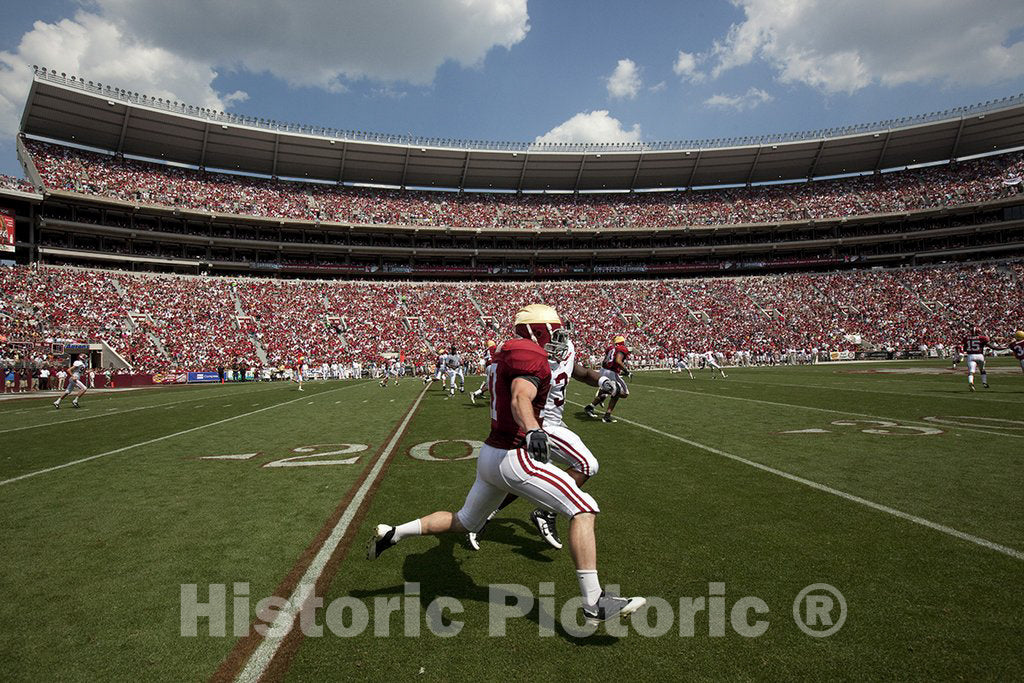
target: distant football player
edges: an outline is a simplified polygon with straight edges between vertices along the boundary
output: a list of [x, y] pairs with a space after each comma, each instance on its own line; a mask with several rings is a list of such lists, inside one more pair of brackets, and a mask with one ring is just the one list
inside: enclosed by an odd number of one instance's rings
[[480, 530], [488, 517], [509, 493], [526, 498], [545, 510], [559, 512], [570, 519], [568, 541], [582, 596], [584, 618], [590, 625], [618, 616], [628, 616], [647, 603], [643, 597], [624, 598], [602, 589], [597, 573], [597, 554], [594, 524], [599, 509], [594, 499], [579, 488], [574, 479], [550, 463], [551, 451], [548, 434], [542, 430], [542, 411], [550, 389], [551, 375], [547, 349], [554, 331], [562, 327], [558, 314], [549, 306], [534, 304], [520, 310], [516, 316], [514, 328], [517, 338], [505, 342], [497, 349], [491, 397], [491, 430], [477, 461], [476, 478], [459, 512], [438, 511], [396, 526], [378, 523], [367, 545], [367, 559], [373, 560], [404, 539], [417, 536], [475, 532]]
[[[598, 471], [598, 461], [579, 436], [569, 429], [564, 422], [563, 417], [568, 385], [571, 378], [602, 389], [614, 397], [625, 385], [619, 376], [612, 378], [586, 368], [576, 360], [575, 347], [564, 328], [553, 330], [551, 341], [546, 347], [549, 352], [548, 358], [552, 380], [546, 403], [541, 413], [543, 420], [543, 428], [549, 437], [552, 459], [567, 467], [567, 473], [580, 487]], [[557, 529], [557, 514], [537, 507], [531, 514], [531, 518], [543, 538], [554, 548], [560, 549], [562, 545]], [[480, 550], [477, 534], [470, 532], [467, 539], [472, 549]], [[502, 509], [518, 497], [510, 493], [498, 508]]]
[[440, 380], [442, 383], [442, 391], [447, 387], [447, 375], [445, 371], [445, 359], [446, 355], [443, 349], [438, 347], [435, 363], [435, 373], [432, 381], [436, 381]]
[[492, 368], [495, 352], [497, 345], [495, 341], [490, 339], [486, 341], [485, 355], [484, 378], [479, 388], [470, 394], [471, 401], [475, 404], [477, 398], [482, 398], [485, 393], [489, 391], [489, 384], [492, 373]]
[[722, 355], [709, 350], [702, 355], [703, 367], [710, 368], [712, 375], [712, 379], [714, 379], [716, 369], [720, 374], [723, 379], [728, 377], [719, 361], [721, 360], [718, 356]]
[[308, 371], [308, 366], [304, 363], [304, 356], [299, 355], [294, 366], [294, 373], [293, 381], [297, 382], [298, 386], [298, 391], [304, 391], [303, 384], [305, 376]]
[[962, 346], [958, 345], [955, 345], [952, 350], [951, 354], [952, 358], [951, 370], [955, 371], [960, 363], [964, 360], [964, 354]]
[[612, 345], [607, 347], [602, 364], [601, 374], [616, 383], [621, 388], [614, 396], [600, 387], [592, 402], [583, 408], [585, 413], [591, 417], [597, 418], [597, 408], [603, 405], [605, 400], [610, 398], [607, 410], [602, 418], [602, 422], [611, 423], [616, 421], [612, 415], [614, 409], [619, 399], [629, 397], [628, 387], [621, 378], [630, 376], [630, 372], [626, 364], [630, 353], [625, 344], [625, 338], [621, 335], [615, 335], [612, 340]]
[[399, 374], [398, 370], [399, 362], [397, 361], [390, 363], [387, 358], [382, 357], [381, 364], [383, 375], [379, 383], [382, 388], [387, 386], [391, 378], [394, 377], [394, 382], [395, 386], [399, 386]]
[[1024, 371], [1024, 330], [1016, 330], [1014, 337], [1014, 341], [1008, 346], [1014, 356], [1019, 362], [1022, 371]]
[[694, 379], [692, 372], [691, 354], [689, 353], [684, 354], [680, 353], [676, 358], [675, 362], [675, 366], [672, 371], [674, 373], [681, 373], [685, 371], [691, 380]]
[[70, 373], [67, 385], [63, 394], [55, 400], [53, 404], [55, 409], [59, 409], [62, 401], [66, 396], [77, 390], [77, 393], [73, 399], [72, 404], [75, 409], [79, 408], [79, 399], [88, 390], [81, 377], [87, 372], [87, 367], [84, 359], [84, 354], [76, 355], [70, 369]]
[[454, 396], [457, 380], [460, 393], [464, 393], [465, 389], [465, 378], [462, 358], [457, 352], [455, 346], [451, 346], [449, 352], [444, 358], [445, 370], [448, 376], [449, 392], [450, 396]]
[[962, 340], [962, 347], [966, 356], [968, 371], [968, 385], [971, 392], [976, 391], [974, 378], [975, 372], [980, 372], [983, 387], [988, 389], [989, 385], [987, 381], [986, 364], [984, 353], [986, 347], [997, 351], [1002, 348], [992, 344], [988, 337], [983, 334], [978, 326], [972, 326], [970, 333]]

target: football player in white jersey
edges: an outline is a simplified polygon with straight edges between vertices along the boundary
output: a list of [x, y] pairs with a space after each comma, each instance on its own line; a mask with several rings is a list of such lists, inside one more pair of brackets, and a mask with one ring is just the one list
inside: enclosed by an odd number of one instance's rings
[[456, 379], [458, 379], [458, 386], [460, 393], [464, 393], [465, 389], [465, 379], [462, 360], [453, 345], [448, 355], [444, 356], [445, 368], [448, 377], [449, 387], [449, 395], [454, 396], [456, 385]]
[[440, 346], [437, 350], [437, 355], [435, 363], [435, 371], [433, 375], [430, 379], [425, 381], [428, 385], [439, 380], [442, 382], [442, 390], [445, 390], [447, 385], [447, 375], [445, 371], [445, 363], [446, 355]]
[[489, 386], [493, 369], [493, 358], [497, 345], [494, 340], [488, 339], [486, 343], [485, 358], [484, 377], [480, 387], [475, 391], [470, 394], [471, 401], [475, 404], [477, 398], [482, 398], [484, 394], [489, 391]]
[[723, 379], [728, 377], [724, 371], [717, 358], [715, 353], [709, 350], [703, 354], [704, 367], [711, 369], [713, 380], [715, 377], [714, 371], [717, 369]]
[[87, 386], [82, 382], [82, 377], [88, 369], [84, 360], [83, 361], [84, 354], [76, 355], [70, 369], [70, 374], [65, 392], [53, 402], [55, 409], [59, 409], [62, 400], [68, 395], [77, 389], [78, 392], [73, 399], [72, 404], [74, 408], [79, 408], [79, 399], [87, 390]]
[[305, 362], [304, 356], [299, 355], [297, 361], [294, 366], [294, 370], [293, 381], [297, 382], [298, 386], [298, 391], [303, 392], [303, 383], [308, 372], [308, 366]]
[[[625, 384], [617, 375], [605, 374], [586, 368], [576, 361], [575, 348], [564, 329], [554, 330], [548, 349], [551, 372], [550, 388], [545, 405], [541, 413], [543, 430], [548, 434], [551, 459], [567, 467], [567, 473], [580, 487], [598, 471], [598, 461], [579, 436], [569, 429], [564, 422], [563, 417], [567, 389], [570, 379], [575, 379], [615, 396], [624, 391]], [[531, 514], [531, 519], [544, 539], [554, 548], [559, 549], [563, 546], [556, 529], [557, 513], [537, 507]], [[467, 539], [472, 549], [479, 550], [478, 533], [467, 533]], [[516, 496], [510, 494], [488, 518], [515, 500]]]

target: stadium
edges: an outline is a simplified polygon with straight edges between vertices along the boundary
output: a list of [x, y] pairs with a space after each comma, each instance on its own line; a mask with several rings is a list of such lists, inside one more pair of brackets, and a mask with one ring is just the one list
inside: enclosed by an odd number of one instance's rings
[[[0, 270], [0, 351], [5, 381], [0, 424], [6, 593], [12, 610], [3, 648], [11, 679], [393, 679], [673, 678], [1012, 678], [1021, 667], [1024, 472], [1015, 461], [1024, 431], [1024, 192], [1024, 95], [920, 115], [797, 133], [664, 142], [496, 142], [344, 130], [239, 115], [128, 90], [36, 65], [15, 144], [24, 178], [3, 176], [0, 198], [7, 262]], [[531, 303], [551, 306], [576, 351], [558, 405], [568, 429], [602, 465], [584, 465], [580, 520], [598, 500], [601, 579], [647, 601], [631, 615], [587, 630], [577, 579], [576, 516], [563, 515], [556, 549], [525, 502], [499, 511], [470, 543], [461, 511], [448, 535], [381, 546], [382, 531], [423, 511], [459, 510], [489, 449], [506, 364], [514, 391], [522, 377], [502, 355], [522, 326], [553, 323], [522, 315]], [[517, 419], [517, 449], [532, 456], [534, 428]]]

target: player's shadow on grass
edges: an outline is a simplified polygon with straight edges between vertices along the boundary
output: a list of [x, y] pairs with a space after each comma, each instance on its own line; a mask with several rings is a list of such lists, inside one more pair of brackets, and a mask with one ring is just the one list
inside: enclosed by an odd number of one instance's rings
[[581, 409], [572, 414], [573, 418], [574, 418], [578, 421], [585, 422], [594, 422], [599, 421], [592, 417], [591, 417]]
[[[437, 597], [451, 597], [463, 602], [469, 601], [487, 604], [490, 612], [491, 595], [489, 586], [478, 584], [462, 567], [463, 561], [455, 556], [456, 545], [460, 542], [455, 535], [438, 536], [437, 544], [423, 552], [407, 555], [402, 565], [402, 576], [405, 583], [419, 583], [420, 603], [424, 611]], [[557, 636], [570, 643], [583, 646], [606, 646], [614, 644], [619, 639], [604, 633], [595, 633], [588, 637], [575, 636], [566, 631], [559, 621], [556, 603], [556, 614], [547, 616], [547, 623], [554, 623], [554, 631]], [[528, 526], [520, 520], [495, 520], [487, 526], [487, 542], [522, 545], [521, 540], [508, 543], [509, 538], [516, 535], [514, 529], [505, 530], [506, 525], [501, 522], [510, 521]], [[404, 595], [404, 583], [373, 590], [352, 590], [350, 596], [363, 600], [380, 596], [389, 597]], [[532, 609], [521, 618], [540, 624], [539, 600], [535, 600]], [[540, 556], [544, 560], [551, 562], [551, 558]]]

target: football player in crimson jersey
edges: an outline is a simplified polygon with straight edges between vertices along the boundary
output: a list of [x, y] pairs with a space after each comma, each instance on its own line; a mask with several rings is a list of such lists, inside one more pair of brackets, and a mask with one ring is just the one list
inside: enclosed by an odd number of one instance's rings
[[617, 616], [627, 616], [647, 603], [643, 597], [624, 598], [602, 590], [597, 573], [597, 556], [594, 522], [599, 508], [592, 497], [581, 490], [572, 477], [550, 463], [548, 435], [541, 429], [541, 411], [545, 405], [551, 382], [548, 353], [557, 350], [552, 343], [552, 333], [561, 327], [561, 321], [553, 308], [539, 303], [520, 309], [515, 320], [516, 338], [505, 342], [495, 352], [494, 370], [490, 380], [491, 400], [491, 430], [477, 461], [476, 480], [459, 512], [438, 511], [396, 526], [378, 524], [368, 543], [367, 556], [371, 561], [405, 538], [414, 536], [477, 532], [509, 493], [524, 497], [545, 510], [556, 511], [570, 518], [569, 544], [581, 591], [585, 621], [592, 624]]
[[584, 407], [585, 413], [591, 417], [597, 417], [596, 409], [601, 406], [607, 398], [611, 396], [608, 407], [602, 419], [603, 422], [609, 423], [617, 421], [611, 415], [619, 399], [628, 397], [629, 393], [628, 388], [621, 379], [622, 376], [629, 377], [631, 373], [625, 365], [630, 353], [625, 344], [625, 338], [621, 335], [615, 335], [612, 340], [612, 345], [606, 349], [601, 374], [619, 383], [624, 388], [614, 396], [600, 388], [591, 403]]
[[[563, 420], [568, 384], [573, 378], [591, 386], [602, 388], [613, 397], [626, 386], [618, 376], [613, 379], [585, 367], [576, 360], [575, 347], [565, 328], [554, 330], [549, 346], [549, 363], [552, 379], [546, 403], [541, 413], [544, 431], [549, 435], [552, 459], [567, 467], [566, 473], [581, 487], [598, 472], [599, 464], [596, 458], [579, 436], [569, 429]], [[557, 529], [557, 514], [538, 507], [531, 514], [531, 519], [544, 539], [554, 548], [561, 549], [562, 545]], [[469, 532], [466, 539], [473, 550], [480, 550], [478, 533]], [[519, 496], [509, 493], [498, 509], [504, 508]], [[487, 518], [493, 517], [497, 510]]]
[[485, 357], [484, 378], [479, 388], [470, 394], [471, 401], [475, 404], [477, 398], [482, 398], [483, 394], [488, 391], [488, 387], [497, 346], [496, 341], [488, 339], [486, 343]]
[[1022, 371], [1024, 371], [1024, 330], [1017, 330], [1014, 335], [1014, 341], [1008, 346], [1015, 358], [1019, 361]]
[[963, 338], [962, 347], [966, 356], [968, 368], [968, 382], [970, 391], [975, 392], [974, 373], [980, 369], [981, 378], [984, 388], [989, 389], [987, 378], [984, 350], [986, 346], [993, 350], [1001, 350], [1005, 347], [1000, 347], [993, 344], [988, 337], [982, 334], [978, 325], [971, 328], [971, 333]]

